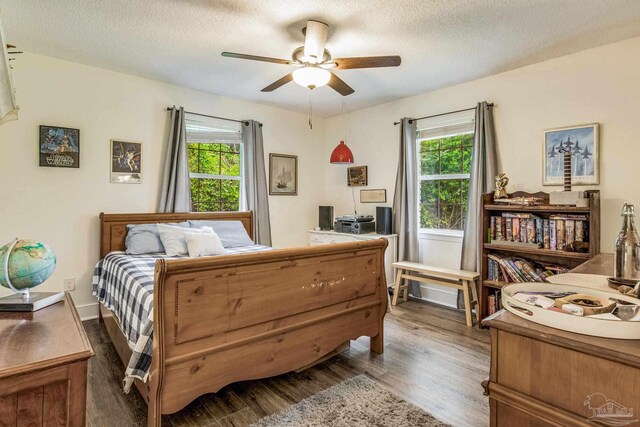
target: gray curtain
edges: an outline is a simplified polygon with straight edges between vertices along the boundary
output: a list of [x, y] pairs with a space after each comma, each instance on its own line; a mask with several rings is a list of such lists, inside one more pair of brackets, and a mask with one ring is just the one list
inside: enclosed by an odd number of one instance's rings
[[170, 111], [170, 128], [167, 147], [160, 198], [159, 208], [159, 212], [169, 213], [178, 212], [190, 212], [192, 207], [191, 204], [191, 196], [185, 123], [185, 113], [183, 107], [176, 108], [175, 105]]
[[245, 120], [242, 129], [242, 136], [244, 152], [245, 190], [246, 205], [248, 210], [253, 211], [253, 227], [256, 244], [271, 246], [270, 219], [263, 143], [262, 124], [253, 120]]
[[[486, 231], [481, 229], [481, 205], [482, 195], [494, 189], [495, 177], [497, 173], [497, 164], [496, 143], [492, 111], [487, 102], [481, 102], [477, 104], [475, 116], [475, 131], [468, 194], [467, 210], [462, 248], [461, 269], [469, 271], [478, 271], [480, 264], [480, 255], [479, 246]], [[458, 292], [458, 308], [464, 308], [464, 302], [462, 292]]]
[[[393, 205], [394, 216], [393, 221], [394, 229], [399, 238], [398, 259], [402, 261], [419, 261], [418, 228], [418, 177], [417, 164], [416, 121], [409, 118], [402, 118], [400, 126], [400, 148]], [[420, 287], [418, 283], [410, 281], [410, 294], [416, 297], [421, 297]]]

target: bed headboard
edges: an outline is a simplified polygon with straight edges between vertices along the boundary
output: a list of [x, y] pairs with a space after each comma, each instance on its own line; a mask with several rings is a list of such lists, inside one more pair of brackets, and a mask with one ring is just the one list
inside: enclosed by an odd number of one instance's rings
[[254, 238], [252, 226], [253, 222], [253, 216], [251, 211], [245, 212], [221, 212], [175, 213], [148, 213], [126, 214], [110, 214], [100, 213], [100, 258], [102, 258], [111, 251], [125, 251], [125, 240], [127, 232], [126, 224], [137, 224], [179, 222], [193, 220], [232, 220], [241, 221], [249, 235]]

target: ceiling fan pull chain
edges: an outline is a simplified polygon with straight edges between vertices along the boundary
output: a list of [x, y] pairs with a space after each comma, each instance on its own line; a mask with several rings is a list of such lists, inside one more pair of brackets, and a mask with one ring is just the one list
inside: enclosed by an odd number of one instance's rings
[[308, 121], [310, 129], [313, 129], [312, 118], [312, 101], [311, 97], [312, 91], [310, 91], [309, 94], [309, 114]]

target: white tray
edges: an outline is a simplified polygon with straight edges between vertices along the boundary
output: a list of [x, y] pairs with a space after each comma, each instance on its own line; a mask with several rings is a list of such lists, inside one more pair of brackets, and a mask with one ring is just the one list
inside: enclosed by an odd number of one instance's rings
[[502, 290], [502, 304], [505, 309], [522, 318], [547, 326], [567, 331], [593, 336], [622, 339], [640, 339], [640, 311], [635, 317], [628, 321], [623, 321], [612, 315], [604, 315], [584, 317], [561, 313], [524, 303], [512, 298], [517, 292], [569, 292], [584, 293], [607, 298], [612, 297], [638, 304], [640, 300], [624, 295], [583, 287], [543, 283], [521, 283], [505, 286]]

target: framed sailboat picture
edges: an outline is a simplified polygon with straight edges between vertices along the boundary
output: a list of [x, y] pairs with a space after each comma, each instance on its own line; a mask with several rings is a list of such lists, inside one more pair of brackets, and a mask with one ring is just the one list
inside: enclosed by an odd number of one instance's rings
[[297, 156], [281, 154], [270, 153], [269, 158], [269, 195], [288, 195], [293, 196], [297, 195], [298, 188], [297, 175]]

